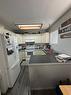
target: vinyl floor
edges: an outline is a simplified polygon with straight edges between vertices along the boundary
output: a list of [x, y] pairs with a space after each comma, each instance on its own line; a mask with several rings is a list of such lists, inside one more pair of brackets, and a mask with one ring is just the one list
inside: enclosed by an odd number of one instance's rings
[[[14, 88], [8, 89], [8, 90], [6, 94], [2, 94], [5, 95], [27, 95], [28, 91], [28, 83], [29, 85], [28, 76], [28, 67], [26, 65], [25, 67], [23, 66], [22, 65], [20, 73], [16, 82], [14, 86], [12, 87]], [[26, 94], [26, 92], [27, 92], [27, 93]]]
[[[21, 66], [21, 71], [15, 84], [13, 87], [14, 88], [9, 89], [6, 94], [3, 95], [29, 95], [28, 91], [30, 90], [28, 90], [29, 86], [29, 77], [28, 66]], [[31, 95], [56, 95], [56, 94], [55, 90], [32, 90], [31, 93]]]

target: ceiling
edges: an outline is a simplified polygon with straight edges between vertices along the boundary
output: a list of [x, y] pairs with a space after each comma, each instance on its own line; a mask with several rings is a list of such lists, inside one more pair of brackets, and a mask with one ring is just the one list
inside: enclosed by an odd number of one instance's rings
[[[18, 30], [16, 26], [14, 25], [17, 24], [35, 24], [42, 23], [44, 25], [43, 29], [45, 29], [49, 27], [49, 25], [53, 24], [62, 14], [63, 16], [64, 11], [65, 13], [71, 5], [71, 0], [0, 0], [0, 22], [5, 24], [7, 26], [13, 30]], [[33, 30], [36, 31], [40, 31], [38, 30]]]

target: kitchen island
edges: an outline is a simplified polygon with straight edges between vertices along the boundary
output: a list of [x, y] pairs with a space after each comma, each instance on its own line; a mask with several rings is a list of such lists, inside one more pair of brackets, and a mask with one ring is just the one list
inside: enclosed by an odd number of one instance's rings
[[49, 54], [45, 55], [32, 55], [30, 59], [30, 61], [28, 65], [29, 69], [29, 75], [30, 83], [30, 87], [32, 90], [45, 89], [51, 89], [56, 87], [56, 85], [58, 85], [60, 80], [65, 80], [69, 78], [71, 81], [71, 61], [65, 63], [61, 63], [57, 62], [56, 57], [55, 59], [55, 54]]

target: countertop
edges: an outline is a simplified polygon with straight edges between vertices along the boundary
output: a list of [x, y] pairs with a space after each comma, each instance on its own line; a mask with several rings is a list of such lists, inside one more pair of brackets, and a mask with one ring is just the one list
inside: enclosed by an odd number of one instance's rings
[[57, 55], [55, 54], [49, 54], [45, 55], [32, 55], [30, 59], [29, 64], [38, 64], [47, 63], [51, 64], [49, 63], [54, 64], [71, 64], [71, 60], [66, 61], [65, 63], [63, 62], [58, 62], [55, 57]]
[[[31, 64], [32, 65], [36, 65], [36, 64], [40, 65], [44, 65], [42, 63], [48, 64], [46, 63], [51, 64], [49, 63], [54, 64], [71, 64], [71, 60], [68, 60], [68, 61], [64, 63], [64, 62], [61, 63], [56, 60], [55, 56], [59, 54], [57, 53], [50, 53], [52, 54], [46, 53], [42, 53], [45, 51], [40, 49], [37, 50], [36, 48], [34, 52], [33, 50], [33, 55], [31, 55], [29, 62], [29, 64], [27, 62], [26, 66], [27, 64], [30, 65]], [[23, 50], [19, 51], [21, 52], [25, 51]], [[35, 52], [36, 52], [36, 53], [35, 54]], [[24, 63], [24, 65], [25, 65], [25, 64]]]
[[29, 61], [30, 64], [39, 63], [58, 63], [54, 55], [55, 54], [49, 54], [45, 55], [32, 55], [30, 59], [30, 63]]

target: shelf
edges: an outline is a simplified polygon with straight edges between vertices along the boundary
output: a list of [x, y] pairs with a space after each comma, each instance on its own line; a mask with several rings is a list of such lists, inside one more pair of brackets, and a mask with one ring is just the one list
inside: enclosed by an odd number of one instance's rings
[[71, 24], [68, 25], [64, 27], [59, 29], [59, 34], [66, 33], [70, 32], [71, 30]]
[[71, 38], [71, 30], [70, 32], [62, 33], [60, 34], [60, 38]]
[[64, 27], [61, 27], [60, 30], [64, 29], [71, 26], [71, 24], [68, 25]]

